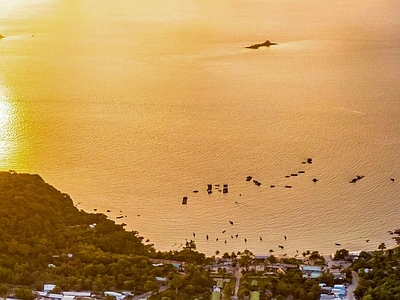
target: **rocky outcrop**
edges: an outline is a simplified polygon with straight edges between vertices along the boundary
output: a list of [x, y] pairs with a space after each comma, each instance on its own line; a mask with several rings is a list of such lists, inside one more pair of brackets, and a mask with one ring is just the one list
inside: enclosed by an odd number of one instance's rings
[[258, 49], [260, 47], [268, 47], [273, 45], [277, 45], [279, 44], [269, 41], [271, 40], [266, 40], [264, 43], [256, 44], [249, 46], [245, 47], [251, 49]]

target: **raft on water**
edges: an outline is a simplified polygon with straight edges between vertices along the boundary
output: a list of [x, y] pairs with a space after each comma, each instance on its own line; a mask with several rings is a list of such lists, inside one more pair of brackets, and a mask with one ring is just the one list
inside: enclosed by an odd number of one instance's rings
[[185, 205], [187, 204], [187, 199], [189, 198], [185, 196], [184, 198], [183, 196], [182, 204]]
[[208, 184], [207, 186], [207, 190], [208, 194], [211, 194], [212, 192], [212, 184]]

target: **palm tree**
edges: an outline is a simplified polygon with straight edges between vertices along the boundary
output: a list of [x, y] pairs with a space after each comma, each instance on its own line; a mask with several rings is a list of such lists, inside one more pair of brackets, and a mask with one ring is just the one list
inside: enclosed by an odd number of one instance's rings
[[183, 282], [183, 277], [179, 275], [175, 275], [171, 281], [172, 286], [175, 288], [176, 292], [176, 294], [178, 294], [178, 290], [181, 286], [182, 288]]
[[189, 251], [194, 250], [198, 249], [197, 248], [196, 243], [192, 240], [188, 241], [187, 240], [184, 248], [184, 249], [188, 249]]
[[239, 264], [247, 269], [249, 269], [248, 268], [252, 262], [254, 258], [254, 255], [250, 250], [246, 249], [241, 254], [239, 260]]
[[229, 259], [227, 260], [231, 259], [231, 257], [229, 253], [227, 252], [225, 252], [222, 257], [225, 259]]
[[194, 251], [198, 248], [197, 247], [194, 241], [192, 240], [188, 241], [187, 240], [184, 248], [184, 251], [189, 253], [189, 261], [193, 260], [192, 259], [192, 251]]

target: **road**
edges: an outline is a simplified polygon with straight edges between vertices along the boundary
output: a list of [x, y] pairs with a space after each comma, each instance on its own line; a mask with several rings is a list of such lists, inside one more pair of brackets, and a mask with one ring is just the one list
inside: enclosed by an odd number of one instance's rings
[[[149, 292], [139, 295], [133, 297], [132, 300], [146, 299], [152, 295], [152, 292]], [[168, 286], [164, 286], [160, 288], [159, 291], [160, 292], [164, 291], [170, 287]]]
[[355, 298], [353, 292], [354, 290], [357, 286], [359, 281], [359, 277], [357, 273], [358, 272], [352, 271], [352, 282], [349, 286], [347, 290], [347, 299], [350, 300], [355, 300]]
[[238, 291], [239, 291], [241, 276], [242, 278], [241, 268], [237, 267], [235, 271], [236, 283], [235, 287], [234, 296], [231, 297], [231, 300], [238, 300]]

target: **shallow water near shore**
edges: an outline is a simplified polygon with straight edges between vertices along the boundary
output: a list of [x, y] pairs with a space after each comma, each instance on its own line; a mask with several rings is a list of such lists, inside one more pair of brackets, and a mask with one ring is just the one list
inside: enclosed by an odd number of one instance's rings
[[[167, 4], [157, 0], [144, 3], [120, 0], [112, 4], [90, 1], [17, 1], [12, 5], [0, 0], [2, 6], [0, 34], [5, 36], [0, 42], [1, 65], [0, 74], [0, 169], [41, 174], [46, 182], [69, 194], [79, 207], [89, 212], [104, 212], [117, 222], [126, 223], [127, 230], [136, 230], [160, 250], [178, 249], [188, 239], [195, 239], [199, 251], [212, 255], [217, 250], [222, 253], [249, 249], [256, 254], [267, 254], [271, 248], [278, 254], [292, 255], [309, 249], [331, 254], [339, 247], [351, 250], [375, 250], [380, 243], [394, 244], [388, 231], [399, 227], [400, 199], [400, 37], [400, 5], [394, 1], [368, 1], [361, 6], [345, 1], [321, 5], [316, 1], [297, 2], [289, 1], [172, 1]], [[280, 45], [253, 49], [244, 48], [267, 39]], [[247, 175], [260, 182], [260, 186], [246, 180]], [[207, 184], [213, 184], [213, 194], [207, 194]], [[229, 193], [221, 193], [223, 183], [228, 185]], [[358, 175], [366, 176], [354, 183], [348, 183]], [[183, 196], [188, 197], [187, 205], [182, 205]], [[312, 164], [302, 164], [308, 158], [312, 158]]]

